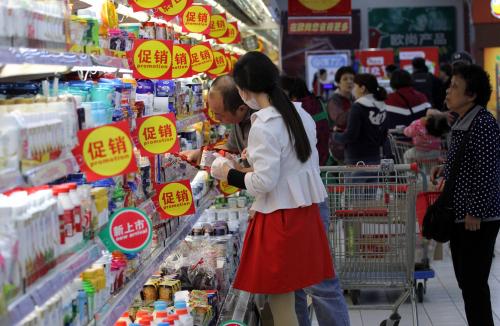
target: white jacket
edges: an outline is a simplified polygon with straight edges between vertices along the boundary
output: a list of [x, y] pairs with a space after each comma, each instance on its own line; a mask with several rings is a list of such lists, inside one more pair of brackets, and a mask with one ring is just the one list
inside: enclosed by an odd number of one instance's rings
[[252, 126], [249, 133], [247, 153], [248, 160], [255, 172], [245, 174], [245, 184], [248, 192], [257, 198], [251, 209], [257, 212], [268, 213], [281, 209], [291, 209], [323, 202], [327, 196], [326, 191], [320, 176], [318, 153], [316, 147], [316, 126], [311, 116], [303, 109], [299, 103], [294, 103], [296, 108], [302, 119], [312, 150], [310, 158], [304, 164], [299, 160], [289, 136], [283, 119], [279, 112], [273, 107], [262, 109], [252, 115]]

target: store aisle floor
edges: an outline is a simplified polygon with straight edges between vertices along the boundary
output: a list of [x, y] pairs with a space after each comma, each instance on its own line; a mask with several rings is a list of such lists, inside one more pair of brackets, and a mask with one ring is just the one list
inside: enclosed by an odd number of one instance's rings
[[[436, 273], [436, 277], [428, 281], [427, 286], [427, 292], [424, 298], [424, 303], [418, 304], [419, 326], [467, 326], [463, 305], [463, 301], [454, 275], [449, 246], [445, 244], [444, 249], [444, 259], [440, 261], [435, 261], [431, 264]], [[494, 314], [495, 324], [500, 326], [500, 235], [497, 241], [495, 251], [496, 258], [494, 258], [489, 282], [490, 286]], [[378, 326], [382, 320], [388, 318], [390, 312], [386, 311], [354, 310], [350, 310], [351, 326]], [[390, 299], [392, 303], [398, 295], [398, 292], [379, 291], [362, 291], [360, 302], [368, 304], [378, 304], [386, 302]], [[401, 306], [399, 313], [403, 316], [399, 326], [412, 326], [411, 315], [411, 306], [408, 302]], [[313, 326], [318, 326], [318, 322], [314, 321]]]

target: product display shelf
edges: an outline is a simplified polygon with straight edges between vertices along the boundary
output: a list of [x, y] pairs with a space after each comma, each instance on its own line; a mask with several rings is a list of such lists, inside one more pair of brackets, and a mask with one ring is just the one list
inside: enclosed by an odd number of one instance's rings
[[166, 240], [165, 246], [155, 249], [147, 260], [139, 269], [140, 271], [118, 294], [111, 298], [109, 302], [96, 314], [96, 318], [87, 325], [93, 325], [104, 326], [113, 325], [128, 308], [142, 288], [144, 284], [149, 278], [158, 268], [161, 264], [175, 249], [185, 238], [190, 232], [193, 226], [198, 220], [205, 209], [209, 207], [214, 197], [211, 190], [201, 201], [197, 208], [197, 213], [188, 217], [183, 217], [184, 221], [179, 227], [175, 234], [170, 237]]
[[24, 181], [21, 174], [18, 169], [6, 169], [1, 172], [0, 173], [0, 193], [2, 193], [8, 191], [17, 187], [23, 185]]
[[31, 64], [54, 65], [59, 65], [71, 67], [74, 66], [93, 66], [92, 58], [89, 55], [81, 53], [59, 52], [42, 49], [5, 47], [0, 47], [0, 62], [3, 64]]
[[180, 131], [184, 130], [190, 126], [199, 122], [206, 120], [206, 117], [204, 113], [200, 113], [190, 116], [178, 119], [176, 123], [177, 129]]
[[8, 314], [2, 319], [0, 318], [0, 325], [14, 325], [21, 321], [26, 316], [34, 310], [36, 305], [42, 305], [55, 294], [59, 291], [93, 263], [101, 256], [101, 248], [93, 241], [84, 245], [81, 249], [70, 255], [61, 263], [46, 275], [29, 287], [25, 293], [11, 303], [8, 307]]
[[49, 162], [40, 166], [27, 171], [23, 175], [27, 184], [31, 186], [37, 186], [47, 184], [52, 182], [69, 174], [78, 172], [79, 168], [75, 158], [70, 154], [69, 154], [57, 159]]

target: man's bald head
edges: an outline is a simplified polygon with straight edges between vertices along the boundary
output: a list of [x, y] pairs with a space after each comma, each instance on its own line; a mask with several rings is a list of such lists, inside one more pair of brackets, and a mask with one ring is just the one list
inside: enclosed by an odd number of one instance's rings
[[212, 84], [208, 96], [208, 101], [209, 107], [216, 116], [217, 119], [224, 123], [238, 123], [242, 121], [246, 115], [248, 108], [240, 96], [235, 83], [232, 77], [228, 75], [220, 76], [215, 79]]

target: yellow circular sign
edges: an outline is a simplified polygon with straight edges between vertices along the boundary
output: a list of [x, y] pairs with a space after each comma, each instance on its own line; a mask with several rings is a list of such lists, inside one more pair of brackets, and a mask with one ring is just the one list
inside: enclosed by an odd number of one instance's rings
[[232, 67], [235, 67], [233, 66], [237, 63], [238, 59], [236, 56], [232, 55], [231, 56]]
[[208, 113], [208, 117], [210, 121], [214, 124], [219, 124], [220, 122], [216, 117], [214, 112], [209, 108], [207, 110]]
[[201, 33], [207, 30], [210, 26], [211, 17], [210, 13], [204, 6], [198, 5], [193, 5], [184, 12], [182, 17], [184, 26], [189, 32], [194, 33]]
[[229, 44], [235, 41], [238, 35], [238, 31], [235, 25], [236, 24], [227, 24], [227, 35], [226, 37], [222, 37], [218, 39], [221, 43], [228, 44]]
[[324, 11], [328, 10], [332, 8], [341, 2], [341, 0], [299, 0], [300, 3], [305, 7], [312, 10], [317, 11]]
[[214, 59], [215, 62], [217, 66], [213, 69], [209, 71], [209, 73], [214, 75], [218, 75], [222, 73], [226, 70], [227, 64], [227, 60], [225, 55], [219, 51], [213, 51]]
[[158, 7], [164, 3], [166, 1], [164, 0], [132, 0], [132, 2], [133, 2], [138, 6], [145, 9], [152, 9]]
[[168, 72], [171, 67], [172, 61], [172, 56], [169, 48], [164, 42], [152, 40], [150, 41], [146, 41], [142, 43], [135, 49], [133, 58], [134, 62], [134, 66], [138, 73], [147, 78], [155, 79], [163, 76]]
[[146, 151], [153, 154], [160, 154], [168, 152], [176, 144], [177, 136], [176, 125], [171, 120], [164, 116], [152, 116], [144, 120], [140, 126], [138, 134], [139, 138], [139, 142]]
[[190, 209], [193, 203], [193, 200], [191, 192], [184, 184], [178, 183], [171, 183], [162, 188], [159, 194], [158, 202], [161, 208], [167, 215], [176, 217], [181, 216], [187, 213]]
[[203, 44], [199, 44], [191, 47], [191, 58], [192, 68], [194, 72], [199, 73], [206, 72], [213, 66], [214, 56], [211, 48]]
[[183, 46], [174, 44], [173, 48], [172, 73], [172, 78], [179, 78], [185, 75], [189, 70], [191, 65], [191, 61], [190, 54]]
[[[188, 0], [175, 0], [177, 1], [172, 1], [170, 6], [164, 7], [159, 7], [158, 10], [161, 13], [168, 16], [175, 16], [182, 12], [188, 4]], [[142, 0], [145, 1], [149, 1], [147, 0]]]
[[93, 173], [103, 176], [112, 176], [120, 174], [128, 167], [130, 162], [133, 158], [133, 147], [129, 136], [122, 130], [113, 126], [103, 126], [90, 132], [86, 138], [83, 145], [83, 158], [85, 163]]
[[227, 196], [234, 194], [240, 190], [239, 188], [232, 186], [227, 183], [227, 181], [220, 181], [219, 186], [222, 193]]
[[209, 36], [213, 38], [219, 38], [221, 37], [227, 32], [228, 26], [226, 18], [220, 14], [211, 15], [210, 30]]

